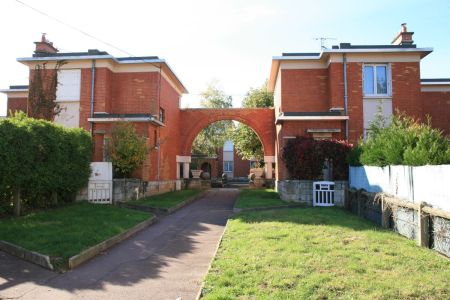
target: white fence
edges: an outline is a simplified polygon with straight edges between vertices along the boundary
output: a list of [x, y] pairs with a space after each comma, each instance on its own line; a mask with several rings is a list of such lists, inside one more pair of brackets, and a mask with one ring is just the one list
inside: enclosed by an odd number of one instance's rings
[[450, 165], [440, 165], [434, 166], [429, 165], [420, 167], [402, 166], [372, 167], [371, 166], [355, 167], [350, 167], [349, 174], [349, 186], [352, 188], [363, 189], [369, 192], [384, 192], [409, 201], [417, 203], [423, 201], [437, 208], [450, 211]]

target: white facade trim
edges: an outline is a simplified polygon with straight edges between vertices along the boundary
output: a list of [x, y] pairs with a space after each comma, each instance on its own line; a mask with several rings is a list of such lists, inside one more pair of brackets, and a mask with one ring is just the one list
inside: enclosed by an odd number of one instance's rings
[[276, 161], [276, 157], [274, 156], [264, 156], [264, 162], [267, 163], [275, 163]]
[[422, 92], [450, 92], [450, 86], [448, 85], [446, 86], [422, 86], [421, 89]]
[[190, 163], [191, 161], [191, 156], [181, 156], [177, 155], [176, 158], [176, 162], [179, 163]]
[[347, 120], [350, 118], [347, 116], [281, 116], [276, 118], [276, 122], [281, 121], [293, 121], [312, 120], [324, 120], [322, 121], [331, 120]]

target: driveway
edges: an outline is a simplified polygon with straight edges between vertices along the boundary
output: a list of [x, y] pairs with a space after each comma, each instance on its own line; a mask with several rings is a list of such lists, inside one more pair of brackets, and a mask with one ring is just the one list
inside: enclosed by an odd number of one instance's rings
[[0, 251], [0, 298], [39, 299], [175, 299], [195, 299], [200, 289], [202, 281], [215, 252], [238, 193], [238, 189], [212, 189], [197, 201], [173, 214], [163, 218], [159, 222], [75, 269], [63, 274], [57, 274], [11, 256]]

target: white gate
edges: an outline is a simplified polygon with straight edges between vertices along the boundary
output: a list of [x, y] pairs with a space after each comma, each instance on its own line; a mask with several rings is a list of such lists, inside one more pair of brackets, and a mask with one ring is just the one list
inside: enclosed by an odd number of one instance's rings
[[313, 182], [313, 206], [333, 206], [335, 205], [334, 198], [334, 187], [335, 183], [334, 182], [326, 181], [320, 181], [316, 182]]
[[92, 162], [91, 165], [91, 169], [92, 171], [88, 186], [88, 201], [93, 203], [108, 204], [112, 204], [113, 191], [112, 168], [112, 163], [108, 162]]

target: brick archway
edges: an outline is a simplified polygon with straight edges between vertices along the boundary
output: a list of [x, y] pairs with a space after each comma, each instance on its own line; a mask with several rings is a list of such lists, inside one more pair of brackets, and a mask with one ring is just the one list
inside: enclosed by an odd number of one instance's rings
[[265, 156], [275, 156], [275, 120], [274, 109], [270, 108], [229, 108], [227, 109], [182, 109], [180, 119], [180, 137], [181, 155], [190, 156], [193, 143], [200, 131], [212, 123], [224, 120], [232, 120], [240, 122], [248, 126], [253, 129], [260, 139], [263, 146]]

